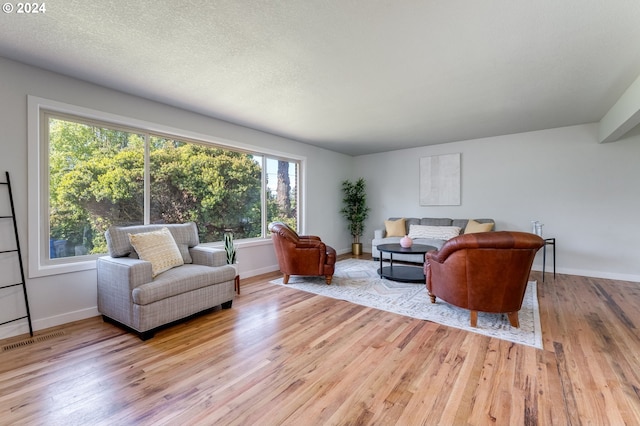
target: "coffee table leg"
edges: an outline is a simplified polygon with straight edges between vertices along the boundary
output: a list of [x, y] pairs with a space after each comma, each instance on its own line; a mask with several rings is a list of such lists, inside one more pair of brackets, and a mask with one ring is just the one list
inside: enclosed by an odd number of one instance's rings
[[[380, 252], [380, 267], [379, 271], [380, 278], [383, 278], [383, 252]], [[390, 257], [389, 262], [390, 260], [390, 275], [394, 274], [393, 273], [392, 269], [393, 265], [393, 253], [391, 252], [389, 252]]]

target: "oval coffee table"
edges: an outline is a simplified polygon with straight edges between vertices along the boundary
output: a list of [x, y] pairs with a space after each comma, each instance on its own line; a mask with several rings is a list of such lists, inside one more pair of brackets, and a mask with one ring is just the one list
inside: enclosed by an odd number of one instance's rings
[[[396, 265], [393, 264], [393, 254], [422, 254], [424, 263], [427, 251], [436, 250], [436, 247], [425, 245], [415, 244], [408, 248], [404, 248], [399, 244], [383, 244], [376, 247], [380, 252], [380, 267], [377, 271], [381, 278], [386, 278], [394, 281], [424, 283], [425, 281], [423, 266], [417, 267], [412, 266]], [[390, 257], [389, 261], [391, 265], [383, 267], [383, 258], [382, 253], [389, 253]]]

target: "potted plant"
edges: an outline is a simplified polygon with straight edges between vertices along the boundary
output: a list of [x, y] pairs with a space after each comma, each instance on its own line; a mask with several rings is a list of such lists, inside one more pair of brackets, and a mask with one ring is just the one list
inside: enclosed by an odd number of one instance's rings
[[344, 206], [340, 211], [348, 222], [348, 229], [353, 237], [352, 252], [355, 256], [362, 254], [362, 244], [359, 239], [363, 235], [364, 229], [364, 223], [368, 216], [370, 209], [366, 203], [366, 184], [364, 178], [360, 178], [353, 183], [348, 180], [342, 181], [343, 200]]
[[224, 247], [226, 254], [227, 260], [227, 264], [231, 265], [235, 270], [234, 286], [237, 293], [240, 294], [239, 266], [236, 260], [236, 249], [233, 242], [233, 232], [230, 230], [226, 230], [224, 234]]
[[224, 248], [226, 252], [227, 259], [227, 263], [232, 265], [236, 263], [236, 250], [233, 241], [233, 233], [228, 231], [224, 233]]

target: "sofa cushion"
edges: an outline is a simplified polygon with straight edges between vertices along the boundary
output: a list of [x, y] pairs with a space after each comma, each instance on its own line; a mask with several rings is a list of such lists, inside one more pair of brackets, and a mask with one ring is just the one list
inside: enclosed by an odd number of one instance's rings
[[490, 222], [488, 223], [480, 223], [472, 219], [470, 219], [464, 229], [465, 234], [473, 233], [486, 232], [492, 231], [494, 224]]
[[386, 237], [391, 237], [398, 236], [402, 237], [406, 235], [405, 218], [401, 218], [396, 220], [385, 220]]
[[454, 225], [452, 219], [448, 218], [423, 218], [419, 219], [419, 225], [434, 226], [450, 226]]
[[169, 270], [155, 278], [152, 282], [141, 285], [133, 289], [132, 293], [133, 303], [141, 305], [146, 305], [151, 303], [198, 289], [234, 280], [235, 274], [235, 270], [231, 265], [227, 265], [213, 268], [208, 266], [191, 264]]
[[415, 225], [410, 225], [410, 228], [408, 236], [413, 239], [423, 238], [424, 239], [429, 239], [448, 240], [460, 234], [461, 228], [456, 226], [437, 226]]
[[194, 247], [199, 244], [199, 240], [197, 227], [194, 221], [182, 224], [150, 225], [122, 226], [112, 226], [106, 231], [105, 235], [107, 242], [110, 257], [119, 257], [130, 256], [135, 257], [135, 252], [132, 247], [128, 237], [129, 233], [134, 234], [144, 232], [155, 231], [167, 227], [173, 236], [183, 258], [184, 263], [192, 263], [192, 259], [189, 252], [189, 248]]
[[174, 267], [183, 265], [184, 261], [176, 243], [170, 231], [165, 226], [160, 230], [133, 234], [129, 233], [128, 236], [131, 244], [141, 260], [147, 261], [151, 263], [153, 277]]

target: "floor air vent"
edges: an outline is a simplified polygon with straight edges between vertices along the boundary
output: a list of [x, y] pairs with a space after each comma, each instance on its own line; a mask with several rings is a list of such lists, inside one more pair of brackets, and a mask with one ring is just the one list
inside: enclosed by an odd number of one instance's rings
[[4, 352], [23, 347], [27, 346], [31, 344], [51, 339], [52, 338], [63, 336], [65, 335], [64, 331], [60, 331], [58, 332], [50, 333], [16, 342], [12, 344], [6, 345], [2, 347], [2, 352]]

